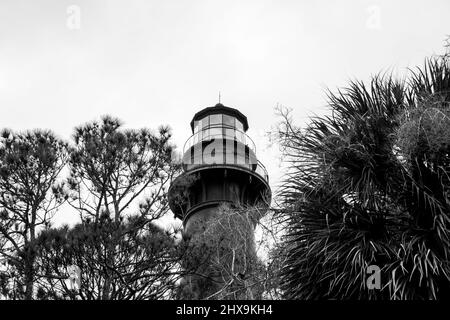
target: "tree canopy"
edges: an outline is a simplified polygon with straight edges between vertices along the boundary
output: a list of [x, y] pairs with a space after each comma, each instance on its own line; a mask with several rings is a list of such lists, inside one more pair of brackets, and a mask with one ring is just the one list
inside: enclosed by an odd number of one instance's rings
[[[332, 115], [313, 118], [305, 130], [296, 127], [286, 110], [282, 111], [284, 123], [279, 132], [280, 141], [289, 162], [289, 172], [282, 190], [282, 213], [287, 220], [286, 262], [282, 270], [282, 287], [287, 299], [427, 299], [448, 297], [450, 290], [449, 242], [450, 228], [449, 168], [450, 65], [447, 57], [435, 57], [427, 60], [424, 67], [411, 71], [408, 80], [400, 81], [389, 75], [374, 76], [369, 84], [356, 81], [350, 83], [348, 88], [328, 95]], [[382, 286], [373, 291], [366, 285], [367, 271], [372, 264], [381, 269]]]

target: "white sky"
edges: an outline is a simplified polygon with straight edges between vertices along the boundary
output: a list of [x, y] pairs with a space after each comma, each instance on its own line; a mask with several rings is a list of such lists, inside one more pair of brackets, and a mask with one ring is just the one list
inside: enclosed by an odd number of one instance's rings
[[[294, 119], [302, 125], [310, 115], [323, 113], [325, 101], [324, 89], [345, 86], [349, 79], [368, 79], [370, 75], [383, 70], [391, 70], [401, 75], [406, 69], [422, 63], [425, 56], [443, 52], [444, 39], [450, 32], [450, 0], [397, 1], [263, 1], [134, 0], [121, 1], [105, 0], [38, 0], [0, 0], [0, 128], [7, 127], [14, 129], [49, 128], [65, 139], [69, 139], [74, 126], [109, 114], [121, 118], [129, 128], [147, 127], [155, 128], [161, 124], [172, 126], [174, 141], [180, 148], [190, 134], [189, 123], [194, 113], [203, 108], [216, 104], [221, 90], [223, 104], [237, 108], [247, 115], [250, 127], [249, 134], [256, 142], [259, 159], [267, 166], [274, 192], [281, 176], [281, 163], [276, 148], [269, 148], [264, 133], [277, 123], [274, 108], [277, 103], [294, 109]], [[80, 29], [73, 29], [73, 11], [66, 12], [71, 4], [80, 8]]]

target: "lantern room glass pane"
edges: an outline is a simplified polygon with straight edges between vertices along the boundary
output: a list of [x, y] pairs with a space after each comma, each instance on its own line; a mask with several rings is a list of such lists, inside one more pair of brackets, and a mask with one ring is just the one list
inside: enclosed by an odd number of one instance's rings
[[202, 119], [201, 120], [201, 128], [203, 129], [209, 126], [209, 116], [206, 117]]
[[234, 127], [235, 125], [235, 118], [231, 116], [227, 115], [223, 115], [223, 125], [225, 126]]
[[237, 141], [241, 142], [241, 143], [245, 144], [245, 137], [243, 133], [238, 131], [236, 131], [236, 135]]
[[222, 122], [222, 114], [212, 114], [214, 115], [210, 115], [210, 124], [211, 126], [216, 125], [220, 125]]
[[241, 123], [240, 121], [236, 119], [236, 129], [242, 131], [244, 130], [243, 127], [242, 121]]
[[226, 128], [225, 131], [225, 137], [228, 139], [235, 139], [236, 137], [236, 131], [233, 129]]
[[194, 133], [198, 132], [199, 131], [199, 127], [201, 124], [201, 122], [199, 121], [195, 121], [194, 124]]

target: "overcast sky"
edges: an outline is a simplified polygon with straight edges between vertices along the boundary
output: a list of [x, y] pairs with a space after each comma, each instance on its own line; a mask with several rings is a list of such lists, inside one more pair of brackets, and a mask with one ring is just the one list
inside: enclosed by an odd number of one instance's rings
[[0, 126], [14, 129], [45, 128], [51, 129], [63, 138], [69, 139], [74, 126], [109, 113], [120, 118], [131, 128], [156, 127], [165, 123], [172, 126], [174, 141], [180, 148], [190, 134], [189, 123], [194, 113], [218, 102], [218, 92], [222, 92], [222, 103], [240, 110], [248, 117], [251, 135], [256, 142], [259, 158], [268, 168], [274, 192], [282, 174], [277, 148], [268, 148], [268, 142], [264, 135], [277, 121], [273, 107], [280, 104], [293, 109], [296, 122], [303, 125], [311, 114], [324, 112], [325, 98], [324, 89], [345, 86], [349, 79], [367, 79], [378, 71], [389, 70], [400, 75], [408, 68], [421, 64], [426, 56], [443, 52], [444, 41], [450, 32], [450, 0], [406, 1], [263, 1], [133, 0], [71, 0], [0, 0]]

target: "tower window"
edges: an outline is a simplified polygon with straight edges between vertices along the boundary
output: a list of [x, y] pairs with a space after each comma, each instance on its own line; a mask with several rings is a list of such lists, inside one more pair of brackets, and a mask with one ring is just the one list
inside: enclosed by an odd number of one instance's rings
[[210, 124], [211, 126], [216, 125], [220, 125], [222, 122], [222, 115], [220, 114], [212, 114], [214, 115], [210, 115]]
[[243, 127], [242, 121], [241, 123], [240, 121], [236, 119], [236, 129], [242, 131], [244, 130]]
[[227, 115], [223, 115], [223, 122], [224, 126], [235, 127], [235, 118], [231, 116]]
[[244, 144], [245, 144], [245, 135], [241, 132], [236, 132], [236, 136], [237, 140], [238, 141]]
[[201, 127], [202, 129], [208, 127], [209, 125], [209, 116], [206, 117], [202, 119], [201, 120]]
[[225, 130], [225, 137], [229, 139], [235, 139], [236, 137], [236, 133], [234, 129], [231, 129], [227, 128], [223, 130]]

